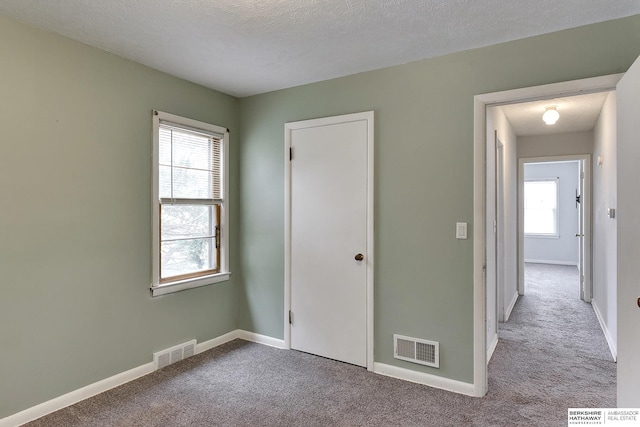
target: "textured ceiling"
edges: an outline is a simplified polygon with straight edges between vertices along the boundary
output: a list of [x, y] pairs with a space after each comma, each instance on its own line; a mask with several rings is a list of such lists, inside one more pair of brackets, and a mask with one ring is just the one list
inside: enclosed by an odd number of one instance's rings
[[[608, 92], [596, 93], [539, 101], [508, 105], [497, 107], [502, 109], [510, 123], [516, 135], [521, 136], [540, 135], [591, 130], [595, 126]], [[542, 120], [542, 116], [547, 107], [555, 107], [561, 116], [555, 125], [546, 125]]]
[[462, 50], [494, 44], [640, 13], [640, 0], [295, 0], [1, 0], [0, 13], [214, 89], [240, 97], [400, 64]]

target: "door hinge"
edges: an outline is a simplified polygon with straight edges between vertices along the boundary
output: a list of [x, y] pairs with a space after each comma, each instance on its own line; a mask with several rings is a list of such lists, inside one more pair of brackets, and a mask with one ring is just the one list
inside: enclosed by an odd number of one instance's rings
[[580, 277], [580, 282], [583, 283], [584, 283], [585, 277], [586, 276], [582, 275]]
[[292, 147], [290, 147], [289, 152], [289, 159], [291, 162], [293, 155], [293, 151]]
[[293, 317], [292, 312], [293, 311], [289, 310], [288, 319], [289, 317], [289, 324], [292, 324]]

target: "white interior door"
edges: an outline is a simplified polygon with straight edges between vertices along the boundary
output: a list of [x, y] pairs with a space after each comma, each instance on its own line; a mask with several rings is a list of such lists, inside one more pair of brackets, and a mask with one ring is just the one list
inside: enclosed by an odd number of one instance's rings
[[580, 299], [587, 301], [587, 293], [585, 287], [585, 278], [584, 274], [585, 270], [585, 238], [584, 197], [584, 161], [580, 161], [578, 164], [578, 187], [576, 191], [576, 201], [578, 220], [578, 227], [576, 231], [576, 236], [578, 244], [578, 265], [580, 285]]
[[580, 286], [580, 298], [586, 302], [591, 302], [593, 293], [592, 286], [592, 237], [591, 212], [592, 208], [591, 203], [591, 158], [588, 156], [578, 162], [578, 187], [579, 203], [577, 203], [578, 219], [578, 227], [576, 234], [578, 245], [578, 263]]
[[369, 316], [369, 277], [372, 272], [372, 248], [369, 241], [371, 221], [369, 213], [371, 192], [369, 157], [373, 114], [351, 115], [286, 124], [291, 149], [290, 172], [290, 193], [289, 250], [290, 348], [361, 366], [368, 366]]
[[504, 145], [496, 136], [496, 231], [496, 271], [497, 293], [497, 322], [505, 322], [505, 284], [504, 280], [505, 274], [505, 242], [504, 233], [505, 229], [504, 222], [504, 212], [505, 208], [504, 201]]
[[636, 60], [617, 85], [617, 183], [618, 187], [617, 202], [617, 253], [618, 261], [617, 276], [618, 282], [617, 305], [618, 314], [617, 403], [619, 407], [640, 408], [640, 363], [638, 363], [640, 352], [640, 279], [640, 197], [638, 193], [638, 163], [640, 159], [640, 87], [640, 60]]
[[486, 246], [486, 320], [485, 318], [487, 362], [488, 363], [498, 340], [498, 332], [497, 321], [498, 313], [497, 248], [497, 167], [496, 163], [497, 157], [497, 146], [498, 142], [495, 130], [492, 138], [487, 138], [486, 157], [486, 200], [488, 201], [486, 205], [486, 222], [485, 226]]

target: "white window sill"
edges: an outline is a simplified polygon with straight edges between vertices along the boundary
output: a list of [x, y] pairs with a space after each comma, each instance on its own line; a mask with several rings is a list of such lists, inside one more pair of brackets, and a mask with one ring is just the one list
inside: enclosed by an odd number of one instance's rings
[[231, 273], [227, 272], [228, 273], [220, 273], [203, 277], [196, 278], [173, 282], [159, 285], [151, 286], [151, 292], [153, 297], [159, 296], [194, 288], [213, 284], [229, 280]]

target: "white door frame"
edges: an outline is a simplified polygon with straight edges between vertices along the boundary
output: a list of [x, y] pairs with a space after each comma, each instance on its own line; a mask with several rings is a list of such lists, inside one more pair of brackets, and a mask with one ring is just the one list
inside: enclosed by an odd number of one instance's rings
[[366, 269], [366, 305], [367, 317], [366, 321], [367, 345], [366, 366], [368, 371], [373, 371], [374, 363], [374, 261], [374, 111], [365, 112], [285, 123], [285, 140], [284, 145], [285, 161], [285, 213], [284, 234], [285, 238], [284, 269], [284, 333], [285, 349], [291, 349], [291, 329], [289, 321], [289, 312], [291, 308], [291, 165], [290, 157], [291, 139], [291, 134], [293, 130], [319, 126], [324, 126], [366, 120], [367, 125], [367, 238], [365, 251]]
[[591, 302], [592, 294], [592, 255], [591, 190], [592, 185], [591, 168], [591, 154], [582, 154], [580, 155], [550, 156], [523, 158], [518, 159], [518, 294], [525, 295], [524, 266], [525, 262], [524, 245], [524, 165], [530, 163], [562, 162], [567, 161], [577, 161], [581, 163], [580, 170], [584, 172], [584, 187], [581, 196], [581, 203], [580, 208], [583, 213], [584, 222], [581, 226], [581, 230], [575, 230], [583, 235], [584, 245], [580, 245], [583, 252], [580, 256], [584, 258], [584, 270], [579, 273], [584, 276], [584, 283], [580, 281], [580, 298], [587, 302]]
[[[497, 130], [493, 130], [493, 142], [487, 148], [487, 164], [494, 164], [490, 171], [487, 165], [486, 182], [488, 186], [487, 190], [488, 198], [492, 198], [491, 194], [495, 195], [492, 205], [487, 205], [487, 216], [486, 233], [490, 238], [487, 242], [487, 250], [493, 248], [487, 259], [486, 280], [495, 280], [496, 285], [494, 289], [487, 288], [487, 346], [487, 364], [490, 360], [499, 341], [498, 336], [499, 322], [504, 321], [503, 297], [504, 291], [503, 281], [505, 268], [504, 251], [504, 223], [503, 219], [504, 207], [503, 203], [504, 183], [504, 166], [503, 157], [504, 145], [499, 139]], [[493, 307], [493, 311], [489, 311], [489, 307]]]
[[480, 397], [485, 395], [488, 390], [488, 385], [486, 341], [486, 293], [485, 272], [487, 259], [486, 252], [485, 220], [487, 203], [486, 196], [486, 110], [489, 106], [500, 105], [589, 93], [615, 90], [617, 83], [623, 74], [604, 76], [511, 90], [478, 95], [474, 97], [474, 201], [473, 254], [474, 323], [473, 327], [474, 341], [474, 395]]

